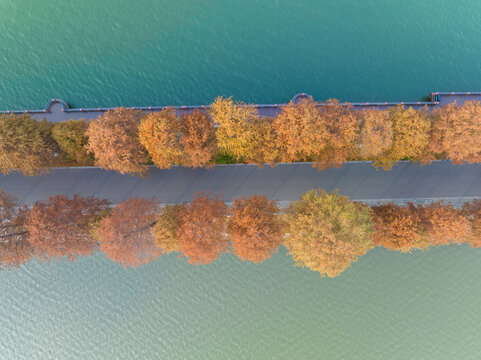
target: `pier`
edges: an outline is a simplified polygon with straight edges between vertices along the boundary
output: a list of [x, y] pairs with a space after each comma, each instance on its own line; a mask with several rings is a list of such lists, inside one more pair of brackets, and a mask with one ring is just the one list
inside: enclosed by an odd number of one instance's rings
[[[1, 110], [0, 114], [29, 114], [34, 118], [38, 120], [45, 119], [52, 122], [56, 122], [65, 121], [71, 119], [84, 119], [88, 120], [98, 117], [107, 111], [115, 109], [115, 107], [77, 108], [71, 108], [65, 100], [55, 98], [51, 100], [45, 105], [44, 109], [28, 110]], [[454, 102], [461, 106], [465, 101], [476, 100], [481, 101], [481, 92], [433, 92], [430, 96], [430, 101], [422, 102], [350, 102], [349, 104], [357, 109], [373, 107], [376, 108], [388, 108], [393, 106], [402, 105], [419, 109], [426, 107], [431, 109]], [[168, 108], [172, 108], [178, 111], [179, 114], [197, 109], [204, 110], [208, 110], [211, 105], [185, 105], [181, 106], [151, 106], [129, 107], [146, 113], [153, 112], [158, 112]], [[280, 103], [278, 104], [256, 104], [248, 105], [256, 108], [260, 116], [268, 116], [273, 117], [285, 107], [288, 103]], [[290, 100], [296, 104], [303, 99], [311, 96], [304, 93], [299, 93]], [[321, 102], [318, 106], [322, 106]]]

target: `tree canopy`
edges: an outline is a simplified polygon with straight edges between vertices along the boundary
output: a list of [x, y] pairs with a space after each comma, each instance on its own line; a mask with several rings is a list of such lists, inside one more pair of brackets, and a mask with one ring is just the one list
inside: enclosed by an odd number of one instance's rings
[[93, 250], [97, 243], [95, 239], [91, 236], [89, 229], [89, 222], [91, 218], [96, 216], [102, 211], [108, 207], [108, 201], [102, 200], [91, 197], [84, 198], [76, 195], [71, 199], [64, 195], [50, 197], [44, 201], [35, 203], [29, 212], [26, 221], [26, 225], [29, 235], [29, 242], [35, 249], [39, 256], [43, 259], [67, 257], [69, 259], [74, 259], [78, 256], [83, 256], [92, 254]]
[[139, 128], [139, 138], [140, 142], [147, 150], [150, 157], [155, 165], [162, 169], [168, 169], [175, 165], [181, 164], [183, 158], [184, 152], [180, 141], [182, 124], [174, 109], [165, 109], [158, 113], [152, 112], [142, 118]]
[[297, 265], [307, 267], [312, 270], [320, 272], [322, 276], [335, 277], [347, 268], [354, 261], [372, 247], [371, 236], [373, 232], [372, 220], [368, 208], [352, 202], [348, 198], [337, 193], [329, 194], [321, 190], [312, 190], [302, 195], [301, 200], [291, 203], [287, 213], [287, 221], [288, 231], [284, 243]]
[[215, 196], [210, 193], [198, 193], [193, 199], [191, 203], [181, 212], [180, 219], [180, 227], [178, 233], [178, 241], [180, 250], [187, 259], [189, 263], [198, 265], [210, 263], [217, 258], [220, 254], [228, 249], [229, 244], [226, 235], [226, 222], [227, 208], [222, 199], [221, 195]]
[[219, 125], [216, 132], [218, 145], [220, 150], [233, 156], [238, 160], [249, 161], [253, 158], [255, 150], [258, 144], [258, 138], [256, 135], [256, 122], [258, 118], [257, 110], [253, 107], [241, 102], [234, 102], [232, 98], [217, 97], [210, 107], [210, 114], [214, 122]]
[[178, 240], [178, 233], [180, 225], [180, 219], [181, 213], [185, 210], [186, 206], [185, 204], [177, 204], [173, 205], [166, 205], [162, 210], [153, 229], [155, 238], [158, 246], [162, 249], [163, 253], [179, 252], [180, 248]]
[[162, 253], [161, 249], [157, 245], [152, 230], [156, 220], [158, 211], [158, 203], [153, 199], [131, 198], [130, 199], [121, 201], [118, 205], [114, 207], [108, 216], [102, 219], [96, 233], [100, 240], [100, 247], [109, 259], [126, 267], [136, 267], [140, 265], [146, 264], [158, 258]]
[[232, 215], [229, 221], [228, 230], [232, 244], [233, 251], [240, 259], [260, 263], [270, 257], [278, 248], [281, 243], [283, 236], [283, 225], [280, 217], [279, 210], [275, 202], [262, 195], [254, 195], [249, 198], [234, 199], [231, 209]]
[[214, 124], [204, 112], [197, 109], [187, 114], [183, 114], [181, 117], [181, 136], [180, 143], [183, 149], [183, 154], [182, 165], [189, 167], [197, 167], [208, 166], [211, 164], [211, 160], [216, 153], [217, 149], [216, 136]]
[[481, 104], [477, 101], [467, 101], [461, 106], [454, 103], [449, 104], [433, 111], [432, 131], [431, 142], [432, 148], [435, 153], [446, 156], [455, 164], [481, 162]]
[[4, 114], [0, 114], [0, 169], [4, 174], [8, 174], [16, 168], [25, 175], [32, 176], [44, 172], [48, 162], [54, 154], [48, 139], [48, 129], [46, 129], [47, 122], [39, 122], [35, 120], [27, 114], [21, 115], [12, 114], [8, 115]]
[[34, 254], [33, 248], [28, 240], [28, 233], [25, 227], [25, 221], [26, 209], [18, 205], [15, 197], [0, 190], [0, 269], [6, 269], [10, 267], [16, 267], [32, 258]]
[[92, 119], [89, 123], [87, 132], [88, 140], [87, 148], [95, 157], [95, 164], [101, 168], [105, 169], [118, 171], [122, 174], [144, 174], [147, 170], [147, 155], [140, 142], [138, 136], [138, 126], [142, 115], [141, 111], [121, 107], [107, 112], [96, 119]]
[[71, 119], [67, 121], [55, 123], [53, 127], [52, 134], [53, 139], [55, 140], [62, 152], [66, 154], [68, 160], [74, 161], [79, 165], [89, 166], [93, 164], [93, 157], [87, 153], [87, 149], [88, 139], [86, 133], [88, 126], [84, 119], [75, 120]]

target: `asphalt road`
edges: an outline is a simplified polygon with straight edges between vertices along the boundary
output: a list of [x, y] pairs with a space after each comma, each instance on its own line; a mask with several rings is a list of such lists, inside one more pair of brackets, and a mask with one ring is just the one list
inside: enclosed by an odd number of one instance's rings
[[337, 189], [343, 194], [353, 199], [374, 203], [393, 200], [399, 203], [414, 200], [421, 202], [443, 199], [459, 204], [467, 200], [481, 196], [481, 165], [453, 165], [448, 161], [436, 161], [430, 165], [422, 166], [408, 162], [399, 162], [390, 172], [378, 171], [367, 162], [359, 162], [347, 163], [339, 169], [331, 169], [320, 172], [309, 164], [283, 164], [273, 168], [269, 167], [259, 168], [253, 165], [235, 165], [217, 166], [212, 169], [191, 169], [176, 167], [169, 170], [161, 170], [152, 168], [145, 178], [135, 177], [102, 170], [95, 168], [72, 168], [52, 169], [48, 175], [33, 177], [25, 177], [16, 172], [6, 176], [0, 176], [0, 189], [13, 194], [23, 203], [29, 204], [52, 195], [62, 194], [87, 196], [91, 195], [107, 199], [114, 203], [132, 196], [155, 197], [162, 203], [173, 203], [189, 201], [196, 192], [209, 190], [215, 193], [223, 193], [225, 201], [230, 202], [233, 197], [244, 196], [260, 193], [283, 202], [296, 200], [304, 192], [311, 189], [320, 188], [330, 191]]

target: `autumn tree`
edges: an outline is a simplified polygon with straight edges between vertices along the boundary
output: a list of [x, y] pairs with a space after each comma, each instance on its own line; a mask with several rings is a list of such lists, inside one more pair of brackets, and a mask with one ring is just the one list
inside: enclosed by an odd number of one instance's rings
[[460, 106], [455, 103], [451, 103], [433, 111], [432, 131], [431, 144], [434, 153], [445, 156], [456, 164], [481, 162], [481, 103], [478, 101], [468, 101]]
[[354, 261], [372, 247], [371, 238], [373, 226], [368, 207], [352, 202], [346, 197], [337, 193], [329, 194], [321, 190], [312, 190], [302, 195], [301, 200], [291, 203], [286, 216], [288, 231], [284, 244], [298, 266], [307, 267], [312, 270], [320, 272], [322, 276], [335, 277], [347, 268]]
[[481, 199], [474, 199], [473, 201], [467, 202], [463, 205], [462, 210], [463, 215], [467, 217], [470, 222], [472, 231], [468, 239], [469, 244], [473, 247], [481, 247]]
[[389, 112], [386, 110], [379, 110], [372, 108], [363, 109], [358, 112], [360, 126], [359, 147], [359, 154], [362, 159], [373, 160], [376, 167], [379, 166], [376, 159], [389, 151], [392, 145], [393, 135], [391, 122], [389, 118]]
[[118, 171], [123, 174], [127, 173], [143, 175], [146, 171], [147, 154], [140, 143], [138, 136], [138, 126], [142, 115], [141, 111], [121, 107], [107, 112], [96, 119], [90, 121], [86, 134], [89, 138], [87, 147], [88, 151], [94, 154], [95, 158], [95, 164], [101, 168], [105, 169]]
[[315, 102], [311, 99], [303, 99], [297, 104], [291, 102], [283, 108], [282, 112], [276, 115], [273, 121], [273, 127], [276, 133], [277, 147], [279, 150], [280, 161], [289, 162], [302, 161], [318, 158], [321, 152], [325, 150], [328, 145], [329, 137], [329, 133], [325, 123], [322, 121], [320, 111]]
[[262, 262], [271, 256], [278, 248], [281, 243], [283, 235], [283, 229], [282, 222], [279, 215], [279, 209], [275, 202], [262, 195], [254, 195], [247, 199], [243, 197], [239, 199], [234, 198], [231, 209], [232, 215], [228, 224], [228, 231], [232, 244], [233, 252], [241, 259], [251, 261], [257, 264]]
[[426, 235], [426, 230], [422, 218], [422, 214], [419, 207], [414, 206], [412, 203], [408, 203], [407, 206], [400, 206], [393, 203], [384, 204], [382, 205], [371, 207], [373, 217], [376, 227], [376, 231], [373, 237], [375, 246], [383, 246], [391, 250], [398, 250], [402, 252], [409, 252], [414, 249], [421, 249], [429, 246]]
[[379, 155], [376, 160], [375, 165], [378, 165], [387, 170], [391, 169], [395, 161], [401, 160], [424, 161], [428, 160], [430, 120], [425, 110], [416, 110], [412, 108], [406, 108], [401, 105], [389, 109], [389, 118], [391, 123], [393, 135], [392, 141], [392, 145], [390, 150]]
[[100, 241], [100, 248], [105, 254], [107, 258], [126, 267], [136, 267], [140, 265], [146, 264], [158, 258], [162, 253], [161, 249], [157, 245], [152, 230], [156, 220], [158, 212], [158, 203], [153, 199], [130, 198], [130, 199], [122, 201], [112, 209], [111, 214], [100, 221], [100, 225], [96, 231]]
[[430, 244], [434, 246], [437, 246], [453, 244], [460, 244], [468, 240], [471, 235], [471, 225], [467, 217], [463, 214], [461, 209], [454, 208], [452, 205], [446, 204], [442, 202], [434, 202], [425, 206], [417, 205], [426, 230]]
[[227, 208], [222, 199], [221, 195], [215, 196], [210, 193], [197, 193], [190, 204], [181, 212], [180, 219], [180, 225], [178, 233], [178, 238], [179, 248], [190, 264], [205, 264], [210, 263], [217, 258], [220, 254], [228, 249], [229, 244], [226, 235], [226, 222]]
[[217, 150], [217, 145], [214, 125], [207, 115], [202, 111], [197, 109], [187, 114], [182, 114], [181, 119], [182, 126], [181, 131], [180, 145], [182, 146], [184, 154], [182, 160], [182, 165], [190, 167], [195, 167], [208, 166], [212, 158], [215, 154]]
[[176, 204], [174, 205], [167, 205], [162, 209], [161, 214], [157, 217], [157, 221], [153, 229], [154, 235], [158, 246], [162, 249], [163, 253], [179, 252], [180, 248], [178, 240], [178, 233], [180, 225], [180, 219], [181, 213], [185, 210], [186, 206], [185, 204]]
[[140, 142], [146, 149], [154, 164], [162, 169], [168, 169], [177, 164], [181, 164], [184, 152], [180, 142], [182, 124], [174, 109], [166, 109], [159, 112], [153, 112], [142, 118], [139, 128], [139, 138]]
[[216, 132], [217, 140], [220, 151], [230, 154], [238, 160], [248, 162], [253, 158], [253, 153], [258, 145], [258, 139], [256, 136], [256, 121], [258, 117], [257, 111], [253, 106], [249, 106], [241, 102], [234, 102], [232, 97], [227, 98], [219, 97], [210, 105], [210, 114], [214, 122], [219, 125]]
[[5, 174], [9, 174], [12, 170], [17, 169], [25, 175], [35, 175], [44, 172], [48, 162], [52, 160], [53, 150], [49, 145], [48, 136], [47, 122], [38, 122], [28, 115], [4, 114], [0, 114], [0, 170]]
[[50, 258], [59, 258], [66, 257], [69, 259], [74, 259], [79, 256], [91, 255], [97, 242], [91, 235], [89, 229], [89, 222], [91, 218], [96, 216], [102, 211], [108, 207], [108, 201], [90, 197], [83, 198], [77, 195], [70, 199], [64, 195], [50, 197], [44, 201], [35, 203], [29, 212], [26, 219], [26, 228], [29, 234], [29, 241], [41, 258], [47, 260]]
[[266, 163], [267, 163], [273, 166], [279, 161], [280, 155], [279, 143], [277, 137], [277, 133], [270, 118], [263, 117], [255, 119], [254, 132], [253, 136], [256, 140], [256, 144], [251, 153], [251, 161], [261, 166]]
[[84, 119], [75, 120], [70, 118], [70, 120], [56, 123], [53, 125], [52, 136], [58, 145], [61, 151], [66, 154], [67, 160], [74, 161], [79, 165], [85, 165], [87, 166], [93, 164], [93, 159], [92, 155], [88, 154], [86, 146], [87, 146], [88, 140], [85, 134], [87, 130], [88, 126]]
[[291, 103], [284, 108], [282, 112], [274, 118], [274, 128], [276, 132], [281, 161], [291, 162], [296, 161], [312, 160], [319, 169], [325, 169], [333, 166], [340, 167], [344, 161], [355, 155], [358, 132], [358, 122], [350, 104], [341, 105], [337, 99], [330, 99], [320, 106], [310, 99], [305, 99], [297, 104]]
[[28, 233], [24, 226], [25, 220], [26, 209], [18, 205], [15, 197], [0, 190], [0, 269], [6, 269], [10, 267], [16, 267], [32, 258], [33, 254], [33, 250], [28, 239]]

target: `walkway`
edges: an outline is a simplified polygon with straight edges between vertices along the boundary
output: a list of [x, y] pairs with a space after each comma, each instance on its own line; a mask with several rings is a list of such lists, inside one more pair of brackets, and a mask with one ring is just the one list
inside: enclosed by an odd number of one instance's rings
[[[82, 118], [88, 120], [96, 118], [105, 112], [114, 108], [70, 108], [64, 100], [60, 99], [53, 99], [46, 104], [45, 109], [35, 110], [8, 110], [0, 111], [0, 113], [28, 113], [38, 120], [45, 118], [49, 121], [54, 122], [64, 121], [70, 119], [78, 119]], [[437, 92], [431, 94], [431, 101], [427, 102], [373, 102], [351, 103], [355, 108], [373, 107], [380, 108], [384, 108], [400, 104], [418, 109], [423, 107], [434, 108], [438, 106], [447, 104], [456, 101], [459, 105], [469, 100], [481, 100], [481, 92], [465, 92], [459, 93]], [[284, 104], [257, 104], [253, 107], [256, 107], [260, 116], [274, 116], [281, 111]], [[187, 106], [175, 106], [179, 113], [187, 112], [193, 109], [208, 109], [209, 105], [189, 105]], [[148, 106], [146, 107], [134, 107], [145, 112], [158, 112], [165, 108], [165, 106]], [[294, 96], [291, 100], [295, 102], [309, 95], [302, 93]]]
[[346, 163], [341, 169], [331, 169], [320, 172], [309, 164], [283, 164], [273, 168], [268, 167], [260, 168], [253, 165], [235, 165], [217, 166], [212, 169], [190, 169], [178, 167], [168, 170], [152, 169], [145, 179], [101, 170], [97, 168], [68, 168], [52, 170], [48, 175], [35, 177], [25, 177], [18, 173], [0, 176], [0, 189], [13, 194], [22, 202], [29, 204], [35, 201], [44, 199], [48, 196], [60, 194], [102, 197], [116, 203], [131, 196], [150, 197], [155, 196], [161, 203], [176, 203], [190, 200], [196, 192], [209, 190], [215, 193], [223, 193], [226, 201], [231, 202], [233, 197], [244, 196], [260, 193], [285, 202], [298, 199], [301, 194], [311, 189], [320, 188], [330, 191], [336, 189], [353, 199], [374, 203], [391, 200], [401, 203], [414, 199], [428, 201], [445, 198], [458, 205], [475, 197], [481, 197], [481, 165], [453, 165], [448, 161], [437, 161], [429, 165], [421, 167], [409, 162], [398, 163], [390, 172], [378, 171], [367, 162]]

